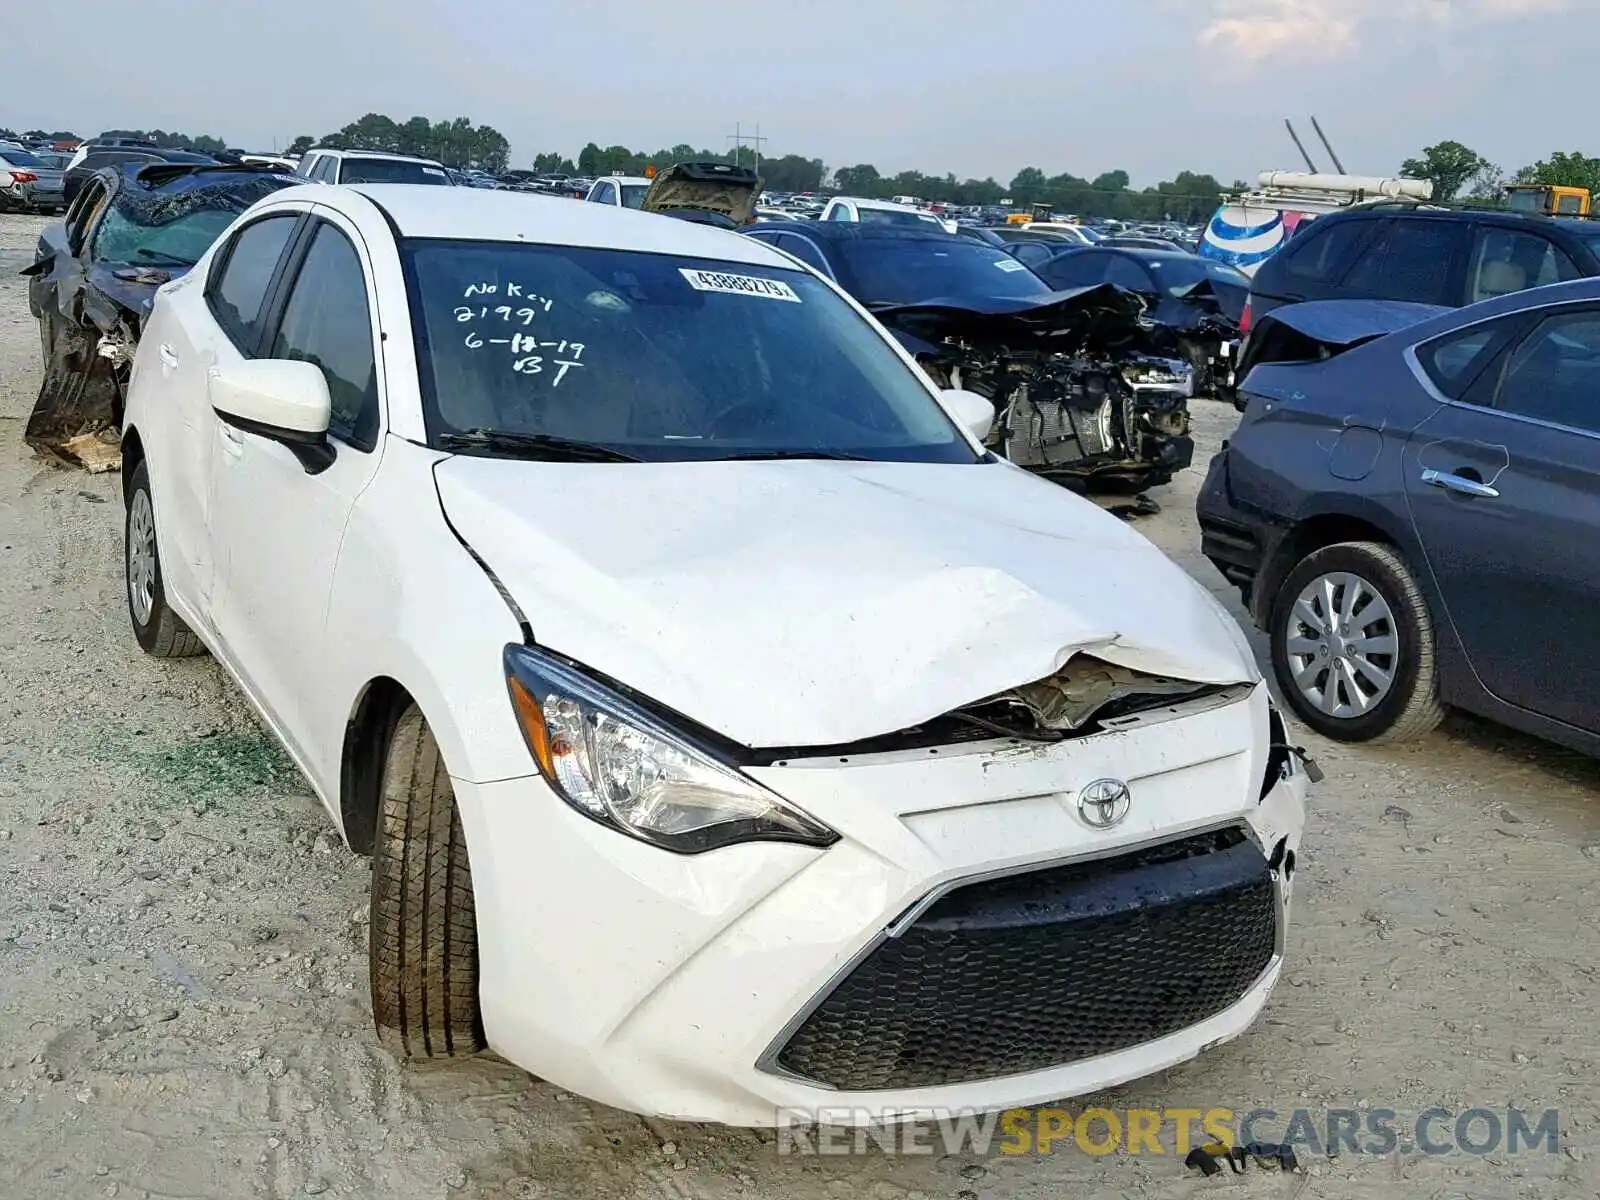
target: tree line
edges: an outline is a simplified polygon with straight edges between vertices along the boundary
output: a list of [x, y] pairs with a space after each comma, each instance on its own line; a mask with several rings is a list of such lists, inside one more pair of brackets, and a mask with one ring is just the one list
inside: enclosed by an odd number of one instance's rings
[[[766, 187], [776, 191], [820, 191], [825, 185], [847, 194], [878, 198], [907, 194], [927, 201], [969, 205], [997, 205], [1005, 198], [1020, 206], [1041, 205], [1091, 218], [1203, 222], [1225, 192], [1245, 190], [1245, 180], [1225, 186], [1211, 174], [1181, 171], [1171, 180], [1134, 190], [1128, 172], [1114, 169], [1091, 179], [1024, 166], [1007, 182], [909, 170], [887, 175], [866, 163], [829, 170], [821, 158], [793, 154], [761, 156], [758, 166]], [[286, 152], [297, 155], [314, 146], [373, 149], [433, 158], [448, 166], [502, 173], [512, 165], [509, 142], [498, 130], [465, 117], [435, 121], [417, 115], [403, 122], [382, 114], [370, 113], [318, 139], [305, 134], [291, 140]], [[1600, 200], [1600, 159], [1576, 151], [1558, 152], [1509, 174], [1461, 141], [1447, 140], [1428, 147], [1399, 166], [1401, 175], [1431, 180], [1436, 202], [1499, 203], [1506, 181], [1586, 188]], [[554, 150], [535, 154], [528, 165], [538, 173], [592, 176], [608, 174], [642, 175], [683, 161], [732, 161], [755, 167], [758, 161], [749, 150], [715, 151], [681, 144], [651, 152], [589, 142], [573, 158]], [[105, 130], [100, 136], [140, 137], [166, 147], [216, 155], [229, 149], [221, 138], [168, 130]], [[0, 130], [0, 138], [77, 140], [71, 131]]]

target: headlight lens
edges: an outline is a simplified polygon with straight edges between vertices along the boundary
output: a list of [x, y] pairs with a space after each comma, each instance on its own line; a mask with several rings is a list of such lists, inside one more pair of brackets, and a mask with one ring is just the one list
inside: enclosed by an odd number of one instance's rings
[[582, 814], [636, 838], [678, 853], [698, 853], [741, 841], [768, 840], [828, 846], [839, 836], [668, 726], [643, 708], [558, 658], [515, 643], [506, 648], [504, 662], [511, 700], [526, 742], [544, 778], [563, 799]]

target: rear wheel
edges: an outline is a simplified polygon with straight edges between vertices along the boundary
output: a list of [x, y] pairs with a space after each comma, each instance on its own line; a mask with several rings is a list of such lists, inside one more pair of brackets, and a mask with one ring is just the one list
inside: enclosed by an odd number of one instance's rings
[[205, 653], [205, 647], [189, 627], [168, 605], [164, 590], [153, 505], [146, 462], [140, 460], [129, 482], [125, 529], [125, 578], [130, 617], [138, 643], [147, 654], [161, 658], [191, 657]]
[[409, 704], [396, 722], [386, 755], [372, 877], [370, 937], [370, 975], [374, 1018], [382, 1042], [397, 1056], [422, 1059], [469, 1055], [485, 1048], [478, 1002], [478, 948], [470, 862], [450, 779], [436, 742], [418, 708]]
[[1423, 593], [1402, 557], [1391, 546], [1367, 541], [1329, 545], [1308, 555], [1288, 574], [1274, 601], [1269, 624], [1273, 665], [1282, 693], [1301, 719], [1324, 736], [1348, 742], [1397, 742], [1419, 738], [1438, 726], [1445, 712], [1438, 695], [1434, 626]]

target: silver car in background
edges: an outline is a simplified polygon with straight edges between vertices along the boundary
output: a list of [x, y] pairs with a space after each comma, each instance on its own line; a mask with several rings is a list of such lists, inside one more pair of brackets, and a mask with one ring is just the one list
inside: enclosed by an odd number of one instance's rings
[[58, 212], [65, 209], [64, 172], [32, 152], [14, 147], [0, 146], [0, 210]]

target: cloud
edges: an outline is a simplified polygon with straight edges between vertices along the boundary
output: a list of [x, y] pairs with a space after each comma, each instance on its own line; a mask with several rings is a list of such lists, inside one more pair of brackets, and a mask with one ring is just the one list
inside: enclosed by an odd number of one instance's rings
[[1357, 49], [1364, 29], [1379, 23], [1444, 26], [1471, 25], [1512, 20], [1566, 11], [1581, 0], [1205, 0], [1207, 19], [1198, 36], [1201, 43], [1253, 61], [1283, 56], [1333, 57]]

